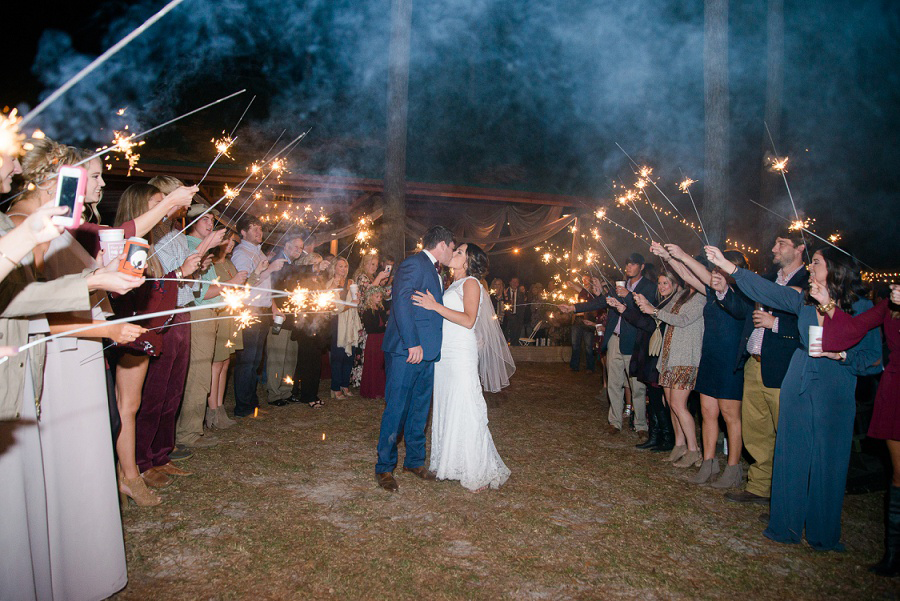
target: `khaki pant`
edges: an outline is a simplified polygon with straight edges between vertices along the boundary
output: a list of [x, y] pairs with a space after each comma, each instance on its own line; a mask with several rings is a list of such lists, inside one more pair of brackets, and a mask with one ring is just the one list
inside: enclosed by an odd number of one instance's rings
[[780, 402], [780, 389], [764, 387], [762, 380], [760, 363], [752, 357], [747, 360], [744, 370], [744, 383], [742, 407], [742, 432], [744, 447], [755, 461], [748, 470], [747, 491], [763, 497], [770, 497], [774, 453]]
[[298, 348], [298, 342], [291, 340], [291, 330], [283, 329], [276, 335], [270, 331], [267, 335], [267, 387], [270, 401], [284, 398], [290, 396], [292, 389], [292, 384], [285, 383], [285, 377], [292, 377], [296, 367]]
[[[212, 318], [220, 317], [214, 309], [203, 309], [191, 312], [191, 318], [190, 358], [182, 403], [176, 425], [176, 442], [180, 445], [189, 446], [196, 441], [198, 437], [203, 435], [203, 425], [211, 383], [212, 372], [211, 367], [215, 350], [216, 332], [221, 322]], [[164, 346], [163, 353], [167, 352]], [[206, 319], [211, 321], [198, 321]]]
[[612, 335], [609, 341], [607, 349], [607, 392], [610, 405], [608, 417], [608, 422], [616, 428], [623, 429], [623, 410], [625, 402], [625, 387], [630, 386], [632, 393], [632, 402], [634, 413], [634, 426], [636, 431], [647, 431], [648, 427], [646, 419], [646, 386], [633, 377], [629, 378], [627, 373], [631, 356], [621, 354], [619, 347], [620, 340], [618, 335]]

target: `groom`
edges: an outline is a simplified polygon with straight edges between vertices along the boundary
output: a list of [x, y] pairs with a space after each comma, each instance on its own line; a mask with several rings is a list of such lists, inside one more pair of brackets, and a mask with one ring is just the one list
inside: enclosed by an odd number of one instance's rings
[[399, 488], [393, 474], [397, 461], [397, 442], [401, 431], [405, 439], [406, 451], [403, 470], [425, 480], [434, 480], [436, 476], [425, 467], [425, 427], [432, 399], [434, 376], [434, 364], [440, 357], [443, 318], [437, 313], [413, 305], [412, 296], [415, 291], [430, 291], [438, 302], [442, 302], [443, 284], [438, 273], [439, 264], [449, 264], [455, 245], [452, 232], [444, 226], [434, 226], [428, 230], [423, 238], [424, 250], [404, 260], [396, 270], [392, 290], [392, 307], [383, 342], [386, 372], [385, 407], [383, 414], [377, 450], [376, 481], [379, 487], [392, 492]]

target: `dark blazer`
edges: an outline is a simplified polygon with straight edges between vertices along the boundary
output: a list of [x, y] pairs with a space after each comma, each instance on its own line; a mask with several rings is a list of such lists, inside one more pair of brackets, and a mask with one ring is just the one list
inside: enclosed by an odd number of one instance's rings
[[419, 346], [423, 347], [423, 359], [427, 361], [439, 360], [442, 341], [443, 318], [436, 312], [415, 306], [412, 302], [412, 293], [430, 291], [438, 303], [442, 302], [443, 292], [443, 285], [435, 268], [428, 256], [422, 251], [404, 260], [395, 271], [394, 281], [392, 287], [392, 299], [391, 310], [382, 347], [385, 352], [402, 355], [406, 355], [409, 348]]
[[[765, 329], [763, 338], [760, 364], [763, 383], [768, 388], [781, 388], [785, 376], [794, 351], [801, 346], [797, 315], [768, 307], [762, 308], [771, 311], [774, 317], [778, 318], [778, 333], [774, 332], [770, 329]], [[742, 341], [737, 351], [738, 365], [741, 369], [749, 356], [747, 349], [748, 340], [754, 329], [752, 316], [747, 317], [742, 334]], [[720, 304], [729, 312], [740, 310], [741, 301], [730, 287]], [[802, 267], [789, 281], [787, 285], [807, 289], [809, 274], [806, 267]], [[762, 277], [773, 282], [777, 279], [777, 271]]]
[[[658, 383], [660, 375], [657, 369], [658, 356], [649, 356], [649, 342], [656, 328], [656, 322], [653, 317], [642, 312], [635, 305], [627, 307], [621, 316], [627, 322], [635, 326], [637, 330], [637, 335], [634, 345], [629, 366], [629, 375], [647, 384], [654, 384]], [[667, 325], [664, 321], [659, 323], [660, 331], [664, 337]], [[659, 309], [664, 302], [660, 301], [654, 305]]]
[[[619, 334], [619, 345], [622, 355], [631, 355], [637, 338], [638, 328], [623, 319]], [[649, 302], [655, 306], [657, 302], [657, 291], [656, 284], [646, 278], [642, 277], [634, 291], [646, 297]], [[617, 310], [610, 310], [608, 314], [605, 333], [601, 350], [605, 352], [615, 329], [620, 320], [620, 316]], [[584, 303], [575, 304], [575, 311], [579, 313], [598, 310], [607, 308], [606, 298], [602, 295]], [[635, 307], [632, 293], [624, 299], [620, 299], [627, 307]], [[610, 295], [615, 295], [614, 290]]]

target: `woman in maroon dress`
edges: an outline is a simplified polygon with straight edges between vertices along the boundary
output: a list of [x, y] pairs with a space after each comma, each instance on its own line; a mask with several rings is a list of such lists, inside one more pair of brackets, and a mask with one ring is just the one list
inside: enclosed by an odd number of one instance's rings
[[370, 286], [366, 292], [364, 307], [361, 318], [367, 337], [363, 360], [363, 370], [360, 389], [361, 397], [373, 399], [384, 397], [386, 379], [384, 357], [382, 349], [382, 344], [388, 318], [388, 312], [383, 306], [384, 289], [379, 286]]
[[[887, 342], [891, 358], [883, 373], [876, 396], [868, 437], [886, 440], [893, 468], [892, 479], [887, 501], [885, 553], [881, 561], [869, 569], [876, 574], [887, 576], [900, 576], [900, 351], [900, 286], [892, 285], [891, 301], [886, 299], [867, 311], [853, 317], [837, 308], [828, 311], [823, 326], [822, 350], [826, 352], [838, 352], [846, 350], [858, 343], [870, 329], [882, 326]], [[819, 292], [811, 289], [811, 295]]]

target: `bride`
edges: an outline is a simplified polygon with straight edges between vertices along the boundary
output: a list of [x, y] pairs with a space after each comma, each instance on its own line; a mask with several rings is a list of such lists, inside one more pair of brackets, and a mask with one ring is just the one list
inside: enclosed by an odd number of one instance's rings
[[494, 393], [507, 385], [515, 367], [487, 293], [479, 281], [487, 270], [488, 262], [486, 254], [475, 244], [461, 244], [455, 251], [449, 265], [453, 269], [454, 281], [444, 293], [442, 305], [429, 292], [413, 294], [413, 304], [437, 312], [444, 318], [440, 359], [434, 366], [434, 404], [430, 469], [436, 473], [438, 479], [460, 480], [463, 487], [475, 493], [488, 487], [498, 488], [509, 478], [510, 472], [496, 451], [488, 426], [487, 410], [481, 387]]

